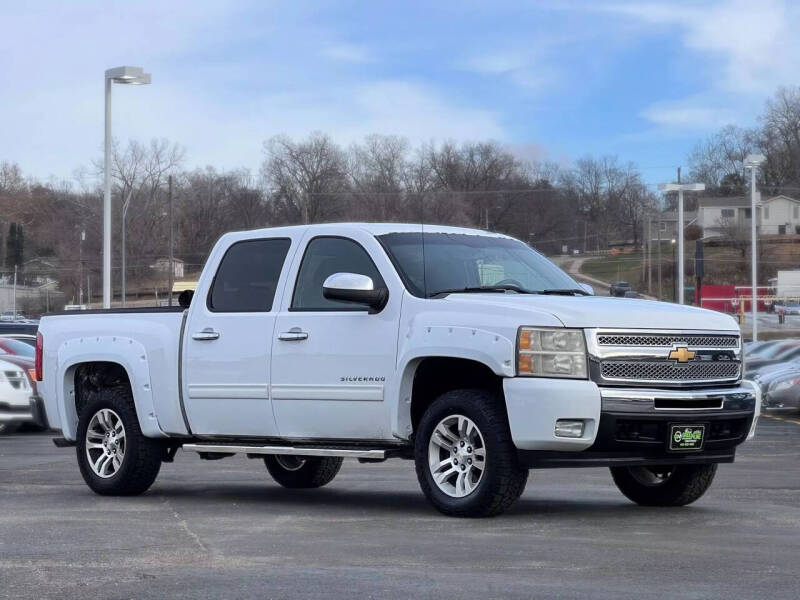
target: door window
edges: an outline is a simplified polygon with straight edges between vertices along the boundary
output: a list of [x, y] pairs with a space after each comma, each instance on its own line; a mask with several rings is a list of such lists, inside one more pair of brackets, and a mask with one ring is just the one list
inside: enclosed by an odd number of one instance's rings
[[214, 279], [208, 298], [208, 308], [213, 312], [267, 312], [271, 311], [279, 278], [291, 243], [289, 239], [260, 239], [237, 242], [226, 251]]
[[365, 310], [353, 303], [326, 299], [323, 295], [323, 283], [331, 275], [337, 273], [352, 273], [365, 275], [371, 278], [376, 288], [384, 286], [384, 282], [371, 258], [361, 245], [351, 239], [336, 237], [317, 237], [310, 242], [305, 252], [298, 274], [291, 306], [291, 310], [306, 311], [349, 310]]

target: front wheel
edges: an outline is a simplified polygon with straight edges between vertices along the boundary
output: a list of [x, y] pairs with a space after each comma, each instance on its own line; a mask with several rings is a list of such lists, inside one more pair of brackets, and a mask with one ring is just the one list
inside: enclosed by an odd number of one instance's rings
[[16, 422], [0, 422], [0, 435], [9, 435], [14, 433], [20, 428], [20, 424]]
[[524, 491], [529, 471], [519, 466], [505, 413], [496, 396], [481, 390], [457, 390], [442, 394], [425, 412], [419, 424], [415, 439], [415, 459], [417, 476], [423, 492], [431, 503], [441, 512], [447, 515], [466, 517], [481, 517], [497, 515], [508, 509]]
[[713, 481], [717, 468], [715, 463], [705, 465], [677, 465], [653, 467], [611, 467], [612, 477], [619, 490], [628, 498], [635, 503], [646, 506], [682, 506], [690, 504], [699, 499], [708, 489]]
[[311, 457], [292, 455], [269, 455], [264, 457], [266, 468], [274, 480], [284, 487], [297, 489], [304, 488], [318, 488], [330, 483], [338, 473], [344, 460], [340, 457]]

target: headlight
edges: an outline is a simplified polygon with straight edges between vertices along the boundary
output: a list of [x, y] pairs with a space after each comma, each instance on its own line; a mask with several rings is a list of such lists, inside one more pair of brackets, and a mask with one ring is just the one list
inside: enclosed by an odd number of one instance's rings
[[800, 384], [800, 377], [794, 377], [794, 378], [787, 380], [775, 382], [769, 385], [768, 391], [771, 393], [781, 392], [792, 388]]
[[517, 373], [521, 376], [556, 377], [569, 378], [587, 378], [586, 346], [583, 330], [579, 329], [542, 329], [527, 327], [521, 327], [518, 334], [517, 353]]

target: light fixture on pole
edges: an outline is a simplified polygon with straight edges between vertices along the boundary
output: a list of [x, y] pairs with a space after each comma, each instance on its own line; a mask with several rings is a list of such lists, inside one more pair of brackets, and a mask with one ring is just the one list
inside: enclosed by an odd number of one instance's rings
[[135, 85], [151, 84], [151, 75], [144, 72], [141, 67], [123, 66], [105, 70], [105, 126], [104, 149], [104, 206], [103, 229], [103, 308], [110, 308], [111, 304], [111, 190], [110, 167], [111, 137], [111, 91], [112, 83]]
[[699, 183], [668, 183], [664, 184], [659, 184], [659, 190], [666, 192], [678, 191], [678, 216], [677, 220], [678, 242], [678, 304], [684, 304], [684, 230], [685, 226], [684, 219], [684, 210], [683, 191], [701, 191], [705, 190], [705, 184]]
[[766, 161], [766, 157], [761, 154], [750, 154], [745, 157], [744, 164], [745, 169], [750, 169], [751, 173], [751, 247], [752, 251], [751, 264], [751, 270], [752, 288], [751, 297], [752, 319], [752, 341], [758, 341], [757, 312], [757, 211], [756, 213], [757, 206], [756, 181], [757, 169]]

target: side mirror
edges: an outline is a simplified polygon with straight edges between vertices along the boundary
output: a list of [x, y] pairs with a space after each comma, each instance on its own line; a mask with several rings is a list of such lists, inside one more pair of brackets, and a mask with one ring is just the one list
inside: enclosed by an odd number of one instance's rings
[[323, 283], [323, 295], [326, 299], [364, 304], [377, 311], [381, 310], [385, 305], [388, 298], [388, 290], [384, 288], [375, 288], [373, 280], [369, 277], [364, 275], [351, 273], [336, 273], [329, 276]]
[[179, 294], [178, 299], [178, 303], [180, 307], [185, 308], [189, 307], [194, 294], [194, 290], [185, 290]]
[[586, 283], [579, 283], [580, 287], [584, 290], [590, 295], [594, 296], [595, 294], [594, 288], [590, 285]]

